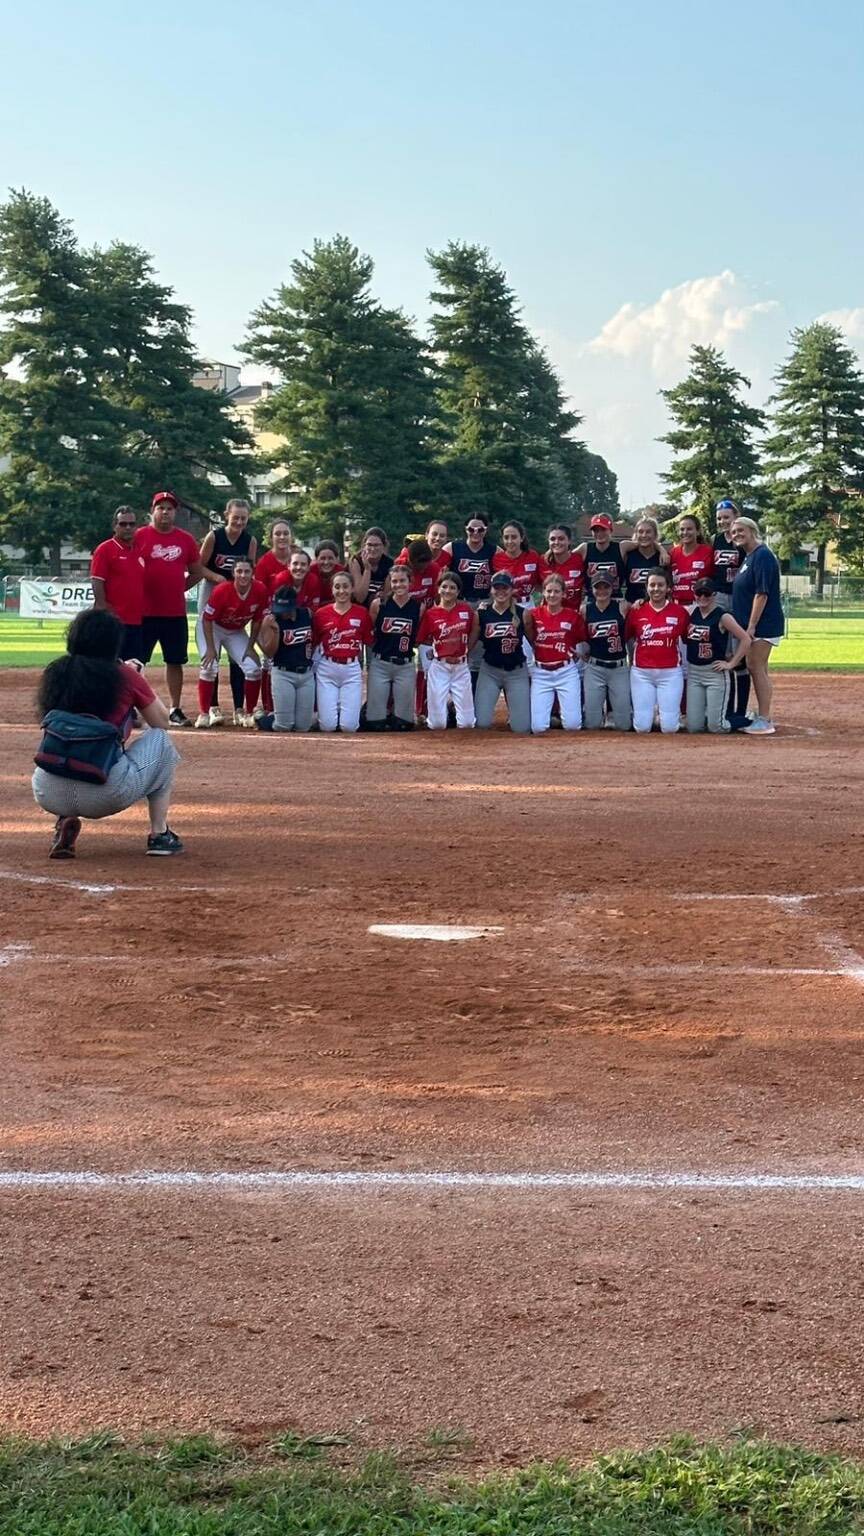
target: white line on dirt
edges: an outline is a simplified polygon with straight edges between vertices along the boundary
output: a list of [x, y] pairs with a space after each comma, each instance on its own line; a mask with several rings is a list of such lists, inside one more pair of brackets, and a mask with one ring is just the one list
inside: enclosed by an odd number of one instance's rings
[[719, 1173], [687, 1171], [479, 1172], [451, 1171], [315, 1171], [297, 1170], [244, 1171], [144, 1170], [124, 1172], [11, 1170], [0, 1172], [0, 1191], [179, 1190], [230, 1192], [357, 1189], [370, 1191], [396, 1189], [512, 1190], [529, 1192], [547, 1190], [602, 1190], [740, 1192], [864, 1193], [864, 1174], [827, 1174]]
[[373, 924], [367, 929], [370, 934], [401, 940], [422, 940], [440, 942], [465, 941], [504, 933], [504, 928], [499, 926], [483, 925], [474, 926], [439, 924], [402, 924]]
[[[0, 869], [0, 880], [44, 886], [56, 886], [79, 890], [85, 894], [96, 895], [111, 894], [117, 892], [148, 892], [157, 889], [157, 887], [146, 884], [104, 883], [89, 882], [55, 876], [30, 874]], [[222, 888], [217, 886], [184, 884], [170, 887], [162, 886], [158, 888], [163, 893], [173, 890], [185, 892], [202, 892], [215, 891]]]

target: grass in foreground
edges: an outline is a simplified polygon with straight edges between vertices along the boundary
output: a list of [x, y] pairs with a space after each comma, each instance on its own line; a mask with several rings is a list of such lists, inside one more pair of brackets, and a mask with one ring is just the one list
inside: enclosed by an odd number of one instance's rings
[[470, 1483], [447, 1470], [451, 1436], [432, 1433], [412, 1461], [376, 1454], [348, 1471], [332, 1465], [329, 1458], [345, 1455], [346, 1437], [282, 1437], [260, 1452], [201, 1436], [132, 1447], [107, 1434], [76, 1443], [0, 1442], [0, 1533], [4, 1536], [207, 1536], [490, 1536], [770, 1536], [846, 1536], [864, 1530], [864, 1466], [753, 1440], [726, 1447], [699, 1447], [682, 1440], [649, 1452], [609, 1454], [580, 1469], [554, 1464]]
[[[820, 671], [855, 672], [864, 671], [864, 618], [847, 614], [835, 617], [820, 611], [818, 614], [793, 616], [789, 623], [789, 632], [772, 663], [772, 671]], [[0, 613], [0, 667], [43, 667], [64, 649], [66, 621], [50, 620], [41, 621], [22, 619], [16, 615]], [[194, 621], [190, 622], [189, 651], [189, 667], [198, 666]]]

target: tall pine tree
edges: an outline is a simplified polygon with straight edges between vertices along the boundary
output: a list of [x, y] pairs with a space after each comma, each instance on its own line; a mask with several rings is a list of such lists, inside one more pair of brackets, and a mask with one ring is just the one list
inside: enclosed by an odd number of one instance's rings
[[229, 487], [240, 492], [253, 465], [250, 437], [223, 397], [197, 388], [191, 380], [200, 365], [190, 339], [191, 315], [154, 276], [150, 257], [133, 247], [117, 243], [106, 250], [81, 251], [71, 225], [44, 199], [19, 191], [0, 210], [0, 458], [8, 460], [0, 475], [0, 529], [8, 541], [22, 544], [32, 559], [41, 561], [47, 548], [52, 568], [58, 574], [62, 540], [88, 548], [104, 534], [114, 507], [122, 501], [146, 507], [155, 488], [168, 485], [193, 507], [206, 508]]
[[89, 280], [98, 305], [105, 343], [99, 359], [98, 377], [103, 396], [115, 409], [123, 425], [122, 464], [122, 500], [145, 507], [155, 487], [168, 486], [188, 505], [205, 512], [218, 497], [212, 479], [217, 478], [219, 499], [246, 492], [247, 478], [256, 468], [251, 437], [223, 394], [196, 386], [192, 381], [201, 364], [191, 340], [191, 311], [174, 299], [172, 290], [157, 280], [149, 254], [133, 246], [116, 241], [105, 250], [96, 249], [88, 254]]
[[719, 499], [728, 495], [739, 501], [752, 499], [759, 471], [759, 459], [751, 437], [764, 426], [763, 413], [740, 398], [742, 389], [750, 387], [750, 381], [727, 363], [722, 352], [713, 346], [692, 346], [689, 375], [672, 389], [660, 391], [676, 426], [658, 440], [668, 445], [675, 456], [670, 469], [661, 477], [671, 497], [680, 505], [707, 515]]
[[22, 545], [32, 559], [41, 560], [47, 548], [52, 570], [59, 575], [61, 541], [79, 538], [82, 528], [105, 525], [106, 508], [116, 501], [122, 480], [122, 421], [99, 387], [98, 360], [104, 340], [101, 319], [91, 286], [89, 268], [71, 227], [46, 199], [20, 190], [0, 210], [0, 460], [8, 460], [0, 475], [0, 532], [6, 541]]
[[824, 583], [827, 544], [833, 539], [854, 566], [864, 567], [864, 378], [857, 359], [836, 327], [819, 322], [792, 332], [792, 351], [776, 376], [777, 391], [769, 403], [773, 407], [766, 449], [766, 465], [771, 524], [781, 533], [784, 550], [790, 553], [809, 541], [817, 546], [817, 586], [821, 594]]
[[533, 538], [541, 538], [550, 519], [573, 515], [585, 468], [583, 446], [573, 435], [581, 417], [569, 410], [558, 378], [543, 351], [522, 322], [515, 295], [502, 270], [482, 247], [453, 241], [442, 251], [428, 256], [436, 284], [430, 297], [437, 310], [430, 319], [432, 344], [439, 370], [437, 401], [445, 493], [458, 526], [466, 517], [482, 514], [497, 527], [509, 516], [524, 522]]
[[285, 485], [300, 491], [300, 527], [311, 534], [327, 534], [341, 541], [347, 532], [354, 536], [366, 524], [379, 524], [394, 538], [414, 524], [435, 494], [433, 464], [426, 440], [433, 406], [430, 359], [405, 316], [378, 303], [371, 294], [373, 262], [342, 235], [327, 242], [319, 241], [291, 265], [292, 279], [254, 312], [243, 348], [247, 357], [276, 371], [279, 383], [259, 409], [259, 423], [285, 440], [272, 461], [287, 470]]

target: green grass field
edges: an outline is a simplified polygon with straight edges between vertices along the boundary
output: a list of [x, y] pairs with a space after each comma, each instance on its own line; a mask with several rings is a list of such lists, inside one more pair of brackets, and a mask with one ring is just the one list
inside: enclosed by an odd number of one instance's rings
[[[791, 618], [789, 632], [772, 664], [773, 669], [779, 671], [800, 671], [823, 670], [855, 672], [864, 670], [864, 611], [856, 610], [839, 616], [808, 612]], [[0, 614], [0, 667], [42, 667], [63, 649], [64, 622], [53, 620], [25, 620], [11, 614]], [[194, 642], [194, 625], [190, 624], [190, 662], [198, 661]]]
[[105, 1433], [77, 1443], [0, 1442], [0, 1536], [262, 1536], [522, 1536], [787, 1536], [851, 1536], [864, 1521], [864, 1469], [859, 1464], [751, 1440], [726, 1448], [697, 1448], [684, 1441], [648, 1452], [610, 1454], [577, 1469], [564, 1465], [538, 1466], [473, 1482], [457, 1478], [449, 1463], [451, 1436], [441, 1430], [410, 1456], [369, 1455], [358, 1465], [342, 1450], [343, 1467], [333, 1465], [332, 1442], [347, 1443], [340, 1437], [284, 1435], [255, 1453], [202, 1436], [132, 1447]]

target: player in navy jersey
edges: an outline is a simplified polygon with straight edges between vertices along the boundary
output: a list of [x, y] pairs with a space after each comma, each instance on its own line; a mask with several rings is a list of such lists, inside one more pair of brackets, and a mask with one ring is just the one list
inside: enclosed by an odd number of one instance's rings
[[312, 665], [312, 618], [310, 610], [304, 606], [298, 606], [296, 589], [291, 585], [282, 585], [273, 594], [269, 611], [263, 618], [258, 639], [259, 648], [272, 662], [273, 713], [261, 716], [256, 723], [260, 729], [281, 732], [304, 732], [310, 729], [314, 713], [315, 687]]
[[[712, 579], [702, 578], [693, 585], [695, 602], [690, 610], [687, 628], [683, 637], [688, 665], [686, 699], [686, 721], [688, 733], [698, 733], [706, 729], [714, 735], [730, 728], [726, 713], [730, 674], [738, 659], [746, 655], [751, 643], [750, 637], [733, 616], [717, 602], [715, 584]], [[730, 656], [730, 639], [737, 641], [736, 656]]]
[[506, 700], [511, 731], [520, 734], [529, 734], [531, 727], [530, 700], [530, 683], [524, 646], [525, 632], [522, 608], [515, 603], [513, 578], [508, 571], [498, 571], [492, 577], [492, 596], [490, 602], [481, 603], [477, 611], [479, 626], [478, 643], [482, 651], [475, 696], [476, 724], [478, 729], [488, 729], [492, 725], [496, 706], [502, 691]]
[[659, 526], [653, 517], [642, 517], [634, 528], [634, 539], [622, 541], [620, 548], [625, 560], [625, 598], [630, 604], [647, 599], [647, 580], [652, 570], [668, 565], [670, 556], [660, 540]]
[[[717, 502], [716, 513], [717, 532], [713, 537], [714, 560], [714, 580], [717, 587], [716, 599], [721, 607], [731, 611], [731, 600], [734, 581], [742, 560], [741, 552], [731, 539], [731, 527], [740, 509], [730, 497]], [[731, 721], [746, 716], [750, 693], [750, 674], [743, 656], [731, 672], [727, 716]]]
[[[476, 609], [481, 601], [488, 599], [490, 595], [494, 556], [499, 552], [498, 547], [488, 536], [488, 522], [481, 513], [469, 517], [465, 527], [466, 539], [453, 541], [442, 550], [449, 555], [451, 569], [459, 575], [462, 588], [462, 599]], [[482, 650], [478, 642], [472, 648], [468, 661], [472, 677], [472, 686], [476, 688], [477, 676], [482, 658]]]
[[613, 519], [606, 514], [597, 514], [590, 520], [590, 528], [596, 537], [579, 545], [576, 552], [584, 558], [587, 585], [590, 589], [594, 576], [601, 573], [608, 576], [612, 584], [612, 594], [616, 595], [622, 590], [626, 577], [625, 557], [619, 544], [612, 539]]
[[[415, 651], [422, 610], [422, 602], [411, 594], [411, 574], [407, 565], [395, 564], [389, 572], [389, 595], [376, 597], [369, 608], [374, 634], [368, 666], [365, 723], [368, 730], [381, 730], [388, 724], [395, 730], [413, 729], [416, 676]], [[393, 701], [392, 715], [387, 715], [391, 689]]]
[[613, 597], [611, 577], [603, 571], [593, 578], [591, 594], [585, 603], [584, 616], [587, 628], [589, 653], [583, 676], [584, 700], [584, 729], [600, 729], [604, 722], [604, 710], [608, 713], [616, 730], [629, 731], [633, 722], [625, 629], [627, 603]]
[[[200, 547], [200, 558], [204, 568], [198, 596], [198, 618], [196, 628], [196, 638], [200, 655], [204, 655], [205, 641], [202, 615], [216, 584], [233, 578], [234, 566], [238, 558], [249, 557], [254, 567], [257, 555], [257, 540], [249, 531], [250, 508], [248, 502], [240, 498], [232, 498], [225, 504], [224, 525], [207, 533]], [[244, 674], [233, 658], [229, 658], [229, 676], [234, 708], [234, 723], [239, 725], [244, 709]], [[217, 677], [213, 693], [213, 702], [209, 711], [211, 726], [222, 725], [224, 716], [219, 704]]]

